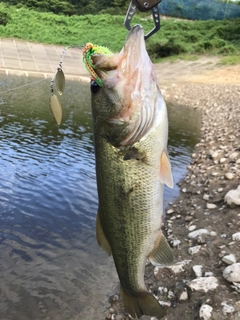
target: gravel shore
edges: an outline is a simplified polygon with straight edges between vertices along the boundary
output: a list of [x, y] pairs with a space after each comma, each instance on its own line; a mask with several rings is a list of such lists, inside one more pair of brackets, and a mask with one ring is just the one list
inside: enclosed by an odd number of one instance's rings
[[[181, 189], [181, 195], [168, 207], [164, 228], [169, 241], [173, 248], [176, 263], [173, 267], [155, 268], [149, 264], [146, 268], [146, 282], [148, 289], [156, 295], [161, 303], [166, 307], [167, 315], [163, 320], [170, 320], [183, 319], [187, 320], [204, 319], [222, 320], [229, 319], [235, 320], [240, 319], [240, 206], [226, 203], [223, 199], [229, 190], [236, 189], [240, 184], [240, 85], [234, 84], [225, 84], [177, 83], [170, 85], [164, 85], [163, 90], [165, 100], [179, 107], [186, 105], [192, 108], [199, 108], [202, 112], [202, 118], [201, 139], [195, 148], [187, 175], [179, 184]], [[110, 299], [110, 306], [106, 310], [105, 319], [130, 319], [124, 310], [117, 291]], [[148, 316], [141, 319], [150, 319]]]

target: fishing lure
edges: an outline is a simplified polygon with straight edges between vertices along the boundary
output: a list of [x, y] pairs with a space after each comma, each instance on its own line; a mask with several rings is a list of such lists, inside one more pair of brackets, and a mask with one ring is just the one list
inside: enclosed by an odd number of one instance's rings
[[107, 47], [95, 45], [91, 43], [86, 43], [83, 50], [83, 62], [87, 70], [90, 74], [93, 79], [99, 86], [103, 86], [103, 82], [95, 71], [96, 67], [93, 65], [92, 60], [92, 56], [96, 54], [113, 54]]

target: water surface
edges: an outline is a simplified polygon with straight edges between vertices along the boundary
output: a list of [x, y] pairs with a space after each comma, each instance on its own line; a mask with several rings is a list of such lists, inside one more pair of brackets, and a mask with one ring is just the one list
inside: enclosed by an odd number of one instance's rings
[[[97, 195], [94, 166], [94, 155], [91, 124], [91, 115], [89, 85], [77, 82], [67, 81], [65, 94], [60, 98], [65, 110], [61, 127], [57, 127], [49, 112], [49, 79], [22, 88], [4, 93], [3, 91], [40, 80], [24, 77], [2, 77], [0, 85], [0, 126], [0, 301], [0, 320], [76, 320], [102, 320], [104, 308], [118, 281], [112, 260], [99, 249], [95, 239], [95, 221], [97, 206]], [[184, 176], [194, 144], [199, 140], [200, 115], [188, 108], [177, 108], [169, 105], [170, 134], [169, 151], [172, 163], [175, 184]], [[165, 206], [177, 196], [179, 191], [176, 184], [174, 190], [166, 189], [165, 196]]]

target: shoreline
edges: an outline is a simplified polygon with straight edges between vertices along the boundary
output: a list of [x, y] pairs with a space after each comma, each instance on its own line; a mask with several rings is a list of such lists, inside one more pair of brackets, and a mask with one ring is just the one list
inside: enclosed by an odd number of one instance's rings
[[[224, 256], [233, 255], [236, 263], [240, 263], [240, 242], [233, 240], [233, 235], [240, 232], [240, 206], [231, 207], [224, 202], [224, 197], [229, 190], [237, 188], [240, 183], [240, 81], [239, 85], [226, 83], [216, 84], [188, 83], [176, 83], [171, 85], [163, 86], [163, 94], [166, 101], [173, 103], [178, 107], [182, 105], [200, 109], [202, 113], [201, 139], [196, 146], [185, 178], [179, 182], [181, 192], [179, 197], [169, 205], [164, 223], [165, 232], [174, 252], [177, 265], [172, 268], [155, 268], [148, 264], [146, 268], [145, 281], [149, 290], [156, 295], [161, 303], [166, 307], [167, 315], [163, 320], [171, 320], [182, 319], [189, 320], [200, 319], [200, 309], [202, 305], [210, 310], [211, 317], [202, 319], [230, 319], [237, 320], [240, 316], [240, 300], [239, 293], [232, 283], [227, 281], [223, 276], [223, 272], [228, 265], [224, 260]], [[125, 313], [119, 297], [119, 293], [117, 291], [110, 299], [110, 307], [106, 308], [105, 319], [130, 319]], [[202, 280], [201, 288], [191, 290], [191, 283], [195, 283], [198, 279]], [[199, 234], [191, 239], [190, 233], [199, 230], [208, 230], [203, 234]], [[142, 317], [141, 319], [150, 319], [150, 317]]]

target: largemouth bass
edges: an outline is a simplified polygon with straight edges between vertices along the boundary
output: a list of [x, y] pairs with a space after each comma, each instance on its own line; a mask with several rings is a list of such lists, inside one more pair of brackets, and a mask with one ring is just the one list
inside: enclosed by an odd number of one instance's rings
[[154, 68], [145, 48], [144, 33], [142, 27], [137, 24], [129, 33], [123, 48], [119, 54], [113, 55], [93, 55], [92, 60], [96, 72], [103, 82], [101, 87], [95, 81], [91, 81], [93, 124], [99, 206], [97, 218], [97, 240], [99, 244], [108, 254], [112, 254], [120, 281], [122, 298], [127, 311], [134, 318], [146, 315], [162, 317], [166, 311], [153, 296], [147, 291], [144, 281], [144, 272], [147, 258], [155, 265], [163, 265], [172, 263], [173, 257], [171, 250], [161, 231], [163, 211], [163, 185], [173, 186], [170, 162], [167, 153], [168, 123], [166, 106], [158, 86]]

